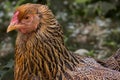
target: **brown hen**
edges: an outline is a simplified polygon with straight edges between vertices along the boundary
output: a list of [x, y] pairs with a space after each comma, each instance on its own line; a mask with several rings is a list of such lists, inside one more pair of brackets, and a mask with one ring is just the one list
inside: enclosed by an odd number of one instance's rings
[[118, 71], [103, 67], [93, 59], [92, 58], [82, 57], [78, 55], [76, 55], [71, 52], [65, 47], [63, 39], [63, 33], [60, 24], [58, 23], [50, 9], [45, 5], [37, 4], [32, 4], [28, 3], [28, 4], [21, 5], [21, 6], [17, 8], [12, 18], [9, 26], [7, 30], [7, 32], [14, 30], [17, 30], [18, 32], [16, 43], [15, 63], [14, 70], [14, 79], [17, 80], [120, 80], [120, 72]]
[[120, 49], [118, 49], [116, 53], [111, 56], [110, 58], [103, 60], [97, 60], [97, 62], [101, 64], [103, 66], [109, 68], [113, 70], [116, 70], [120, 72]]

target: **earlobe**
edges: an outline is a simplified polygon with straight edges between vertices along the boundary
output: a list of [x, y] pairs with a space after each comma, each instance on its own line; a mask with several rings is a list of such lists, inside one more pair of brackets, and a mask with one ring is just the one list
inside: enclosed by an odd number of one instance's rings
[[33, 24], [34, 29], [37, 29], [39, 23], [39, 19], [38, 15], [34, 15], [33, 20], [31, 24]]

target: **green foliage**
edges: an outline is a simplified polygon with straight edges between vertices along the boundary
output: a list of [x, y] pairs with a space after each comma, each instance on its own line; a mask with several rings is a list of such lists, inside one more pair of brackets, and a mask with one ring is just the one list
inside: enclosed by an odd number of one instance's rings
[[74, 0], [78, 3], [83, 3], [90, 2], [92, 0]]
[[[9, 76], [9, 80], [13, 80], [13, 68], [14, 60], [10, 59], [7, 63], [6, 65], [2, 66], [0, 70], [1, 70], [0, 73], [0, 80], [8, 80], [8, 78]], [[11, 74], [11, 75], [10, 76], [10, 74]]]
[[103, 3], [101, 0], [99, 3], [98, 1], [98, 6], [99, 10], [98, 8], [98, 14], [101, 15], [105, 15], [111, 10], [115, 10], [116, 9], [116, 5], [115, 5], [112, 3], [103, 1]]
[[90, 50], [92, 51], [88, 51], [90, 52], [86, 54], [89, 56], [94, 57], [95, 50], [94, 52], [94, 50]]
[[[9, 80], [13, 80], [13, 63], [14, 65], [13, 54], [11, 53], [5, 56], [3, 56], [1, 57], [0, 55], [0, 65], [1, 63], [0, 68], [0, 80], [8, 80], [9, 77]], [[5, 79], [6, 78], [8, 79]]]

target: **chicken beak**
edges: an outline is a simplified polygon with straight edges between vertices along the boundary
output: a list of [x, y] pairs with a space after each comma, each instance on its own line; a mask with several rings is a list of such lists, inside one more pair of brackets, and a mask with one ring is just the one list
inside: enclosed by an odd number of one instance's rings
[[11, 24], [10, 24], [7, 29], [7, 33], [16, 29], [16, 26]]

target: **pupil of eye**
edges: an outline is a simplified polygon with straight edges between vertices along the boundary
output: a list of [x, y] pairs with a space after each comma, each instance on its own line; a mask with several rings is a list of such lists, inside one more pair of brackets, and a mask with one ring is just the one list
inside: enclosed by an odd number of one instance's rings
[[24, 18], [26, 19], [30, 18], [28, 17], [28, 16]]

